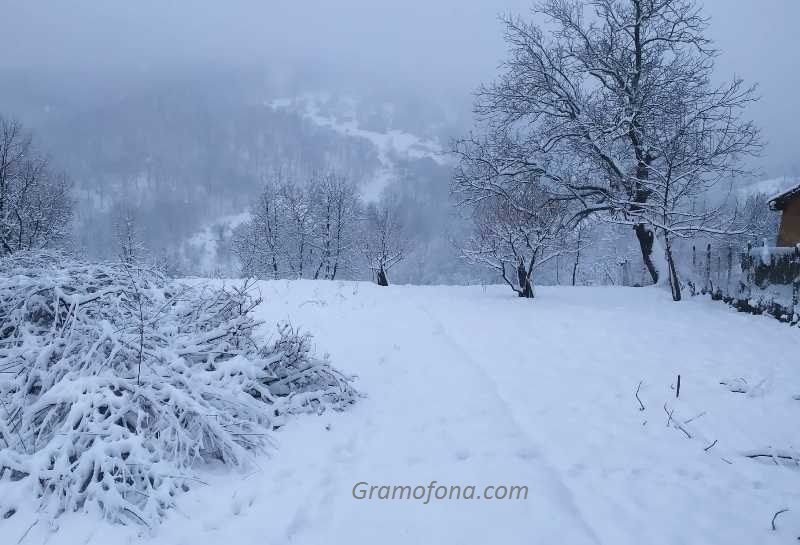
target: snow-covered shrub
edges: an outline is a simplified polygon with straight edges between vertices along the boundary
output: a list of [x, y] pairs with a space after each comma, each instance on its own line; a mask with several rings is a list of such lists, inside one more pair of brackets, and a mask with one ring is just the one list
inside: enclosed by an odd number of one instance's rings
[[0, 490], [0, 516], [12, 516], [22, 495], [36, 495], [43, 513], [52, 518], [73, 510], [96, 510], [113, 522], [139, 522], [151, 526], [159, 521], [177, 493], [194, 483], [193, 469], [198, 462], [217, 460], [229, 466], [247, 466], [253, 452], [269, 446], [270, 432], [285, 422], [287, 414], [343, 408], [357, 398], [347, 379], [311, 351], [309, 337], [281, 325], [275, 340], [262, 348], [252, 334], [259, 324], [250, 311], [260, 302], [246, 285], [238, 289], [186, 286], [169, 281], [154, 271], [122, 265], [88, 263], [50, 254], [24, 254], [0, 260]]

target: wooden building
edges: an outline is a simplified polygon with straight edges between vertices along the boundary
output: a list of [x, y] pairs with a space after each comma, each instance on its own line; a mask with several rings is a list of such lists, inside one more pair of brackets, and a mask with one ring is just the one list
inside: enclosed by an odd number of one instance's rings
[[781, 224], [777, 240], [776, 245], [780, 247], [791, 247], [800, 244], [800, 185], [798, 185], [774, 197], [769, 202], [769, 206], [771, 210], [782, 212]]

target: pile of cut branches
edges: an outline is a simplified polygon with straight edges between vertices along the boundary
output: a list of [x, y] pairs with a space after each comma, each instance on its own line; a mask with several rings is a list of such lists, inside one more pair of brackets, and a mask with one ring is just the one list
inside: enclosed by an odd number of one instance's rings
[[90, 263], [54, 254], [24, 254], [0, 260], [0, 489], [0, 518], [14, 515], [24, 495], [36, 495], [42, 512], [52, 518], [74, 510], [95, 510], [114, 522], [136, 522], [151, 526], [159, 522], [179, 492], [197, 481], [193, 474], [198, 463], [216, 460], [233, 467], [247, 467], [254, 453], [269, 446], [271, 430], [284, 424], [288, 414], [342, 409], [357, 398], [349, 379], [331, 367], [327, 358], [313, 355], [309, 336], [280, 325], [275, 341], [259, 347], [252, 333], [261, 324], [252, 317], [252, 309], [261, 302], [246, 284], [239, 288], [190, 287], [168, 280], [156, 271], [119, 264]]

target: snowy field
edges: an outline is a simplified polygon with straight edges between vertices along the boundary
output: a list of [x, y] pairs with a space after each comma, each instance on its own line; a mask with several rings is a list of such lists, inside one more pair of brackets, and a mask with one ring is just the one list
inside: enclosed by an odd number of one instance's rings
[[[58, 533], [19, 515], [0, 523], [0, 543], [202, 545], [478, 543], [549, 544], [727, 544], [796, 543], [800, 532], [800, 458], [800, 425], [800, 331], [766, 318], [739, 314], [722, 304], [698, 300], [674, 304], [665, 290], [626, 288], [540, 288], [535, 302], [515, 299], [506, 287], [379, 287], [349, 282], [278, 281], [258, 284], [265, 301], [257, 311], [273, 332], [275, 322], [286, 319], [315, 334], [318, 350], [330, 352], [334, 366], [359, 377], [355, 385], [367, 396], [346, 413], [303, 416], [277, 433], [274, 452], [258, 460], [259, 469], [243, 476], [208, 468], [204, 482], [178, 500], [178, 507], [152, 536], [130, 527], [111, 527], [83, 514], [63, 516]], [[427, 486], [434, 480], [441, 486], [475, 486], [479, 495], [486, 486], [528, 486], [527, 500], [360, 500], [352, 497], [355, 484]], [[676, 375], [681, 374], [680, 398], [676, 399]], [[775, 457], [747, 458], [758, 453]]]

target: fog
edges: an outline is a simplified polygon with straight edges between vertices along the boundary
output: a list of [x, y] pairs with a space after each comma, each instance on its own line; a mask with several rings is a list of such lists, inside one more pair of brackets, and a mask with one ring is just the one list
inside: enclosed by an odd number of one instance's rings
[[[219, 2], [163, 2], [152, 0], [133, 2], [97, 2], [82, 0], [71, 2], [4, 2], [3, 15], [4, 50], [0, 64], [8, 79], [12, 68], [24, 69], [28, 74], [55, 70], [66, 78], [80, 78], [86, 87], [100, 86], [104, 78], [128, 76], [140, 80], [178, 70], [227, 67], [269, 69], [275, 77], [300, 73], [321, 75], [341, 85], [383, 85], [387, 81], [421, 95], [449, 96], [465, 102], [476, 85], [491, 78], [504, 53], [502, 30], [496, 19], [499, 13], [526, 13], [531, 3], [525, 0], [375, 2], [370, 0], [310, 1], [299, 2], [286, 0]], [[711, 34], [721, 52], [719, 75], [736, 74], [759, 85], [762, 102], [752, 108], [752, 115], [762, 127], [769, 145], [759, 165], [767, 174], [778, 176], [797, 168], [796, 143], [800, 138], [800, 101], [794, 100], [800, 81], [795, 64], [800, 44], [795, 25], [800, 18], [800, 4], [794, 0], [710, 0], [704, 4], [712, 19]]]
[[231, 3], [207, 2], [160, 2], [150, 0], [135, 3], [57, 2], [18, 3], [5, 9], [7, 21], [15, 21], [4, 41], [10, 45], [0, 62], [5, 67], [68, 68], [88, 75], [103, 70], [124, 68], [141, 74], [200, 65], [266, 66], [339, 72], [342, 78], [359, 74], [367, 80], [390, 77], [397, 81], [413, 80], [417, 84], [452, 87], [470, 86], [489, 74], [502, 56], [502, 37], [495, 16], [500, 12], [518, 12], [526, 9], [526, 2], [519, 0], [496, 2], [425, 2], [418, 0], [394, 3], [347, 0], [339, 2], [242, 1]]
[[[372, 144], [392, 130], [446, 147], [449, 139], [465, 134], [472, 124], [471, 102], [476, 86], [493, 79], [506, 54], [499, 14], [531, 15], [528, 0], [375, 2], [370, 0], [310, 1], [164, 2], [152, 0], [125, 2], [66, 1], [3, 2], [3, 53], [0, 57], [0, 115], [16, 117], [35, 132], [41, 147], [77, 182], [77, 244], [90, 255], [113, 256], [112, 227], [123, 205], [131, 202], [141, 219], [144, 242], [151, 248], [183, 255], [187, 272], [205, 274], [222, 269], [236, 272], [230, 257], [222, 259], [218, 240], [212, 258], [186, 257], [186, 243], [213, 229], [229, 229], [221, 219], [242, 215], [258, 192], [265, 170], [286, 164], [301, 165], [305, 171], [335, 168], [363, 187], [392, 187], [407, 206], [415, 234], [425, 241], [404, 280], [421, 282], [465, 280], [449, 245], [447, 187], [453, 168], [430, 159], [429, 149], [415, 160]], [[742, 1], [710, 0], [704, 5], [712, 20], [708, 33], [719, 51], [716, 75], [721, 82], [735, 75], [757, 85], [761, 98], [747, 113], [762, 129], [767, 144], [761, 157], [748, 160], [758, 179], [800, 176], [796, 143], [800, 140], [800, 75], [794, 65], [800, 43], [794, 26], [800, 18], [800, 4], [795, 0]], [[313, 104], [296, 104], [286, 111], [270, 110], [271, 100], [310, 96], [328, 97]], [[362, 137], [354, 138], [341, 128], [354, 121]]]

